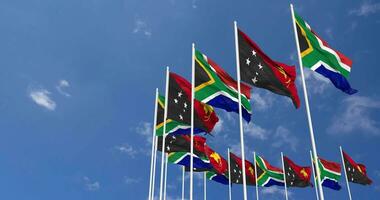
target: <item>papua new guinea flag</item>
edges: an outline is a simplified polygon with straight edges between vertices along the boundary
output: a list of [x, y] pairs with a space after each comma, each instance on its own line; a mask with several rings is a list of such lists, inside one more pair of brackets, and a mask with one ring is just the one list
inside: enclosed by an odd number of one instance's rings
[[288, 187], [304, 187], [311, 186], [310, 182], [311, 174], [311, 167], [303, 167], [296, 164], [291, 160], [288, 157], [284, 156], [284, 170], [286, 178], [286, 182]]
[[[167, 115], [168, 113], [168, 118], [185, 124], [191, 124], [191, 84], [187, 80], [180, 76], [174, 73], [170, 73], [169, 81], [168, 102], [168, 108]], [[208, 133], [210, 133], [219, 119], [215, 113], [213, 107], [194, 99], [194, 127], [203, 130]]]
[[348, 154], [343, 151], [343, 155], [344, 159], [345, 167], [346, 172], [348, 181], [355, 183], [357, 183], [363, 185], [370, 185], [372, 182], [372, 180], [367, 176], [366, 167], [365, 165], [358, 163], [355, 162]]
[[[178, 122], [171, 119], [167, 119], [166, 122], [166, 134], [190, 134], [191, 129], [190, 125]], [[165, 96], [159, 95], [157, 101], [157, 115], [156, 132], [156, 136], [162, 136], [164, 123], [163, 124], [164, 118], [165, 100]], [[200, 129], [195, 128], [194, 131], [195, 135], [197, 133], [205, 132]]]
[[238, 31], [239, 55], [241, 80], [253, 86], [266, 89], [274, 93], [281, 95], [287, 96], [291, 98], [296, 108], [299, 108], [300, 102], [295, 82], [296, 78], [296, 71], [294, 66], [290, 66], [273, 60], [262, 51], [259, 46], [244, 33], [240, 29]]
[[[190, 152], [191, 144], [190, 136], [188, 135], [180, 135], [170, 134], [165, 137], [165, 152], [169, 153], [172, 152]], [[198, 155], [204, 155], [204, 147], [206, 140], [206, 138], [199, 136], [194, 136], [194, 153]], [[158, 139], [157, 145], [157, 149], [158, 151], [162, 151], [162, 136], [159, 136]]]
[[274, 185], [283, 186], [284, 186], [284, 177], [283, 170], [273, 166], [269, 164], [266, 160], [261, 157], [257, 155], [256, 156], [256, 160], [257, 178], [257, 185], [260, 186], [269, 187]]
[[[215, 107], [223, 109], [229, 112], [234, 112], [239, 113], [238, 86], [236, 81], [226, 72], [212, 60], [205, 55], [200, 52], [201, 51], [195, 50], [195, 95], [196, 99]], [[241, 93], [242, 115], [245, 120], [249, 122], [251, 118], [250, 91], [251, 88], [247, 85], [241, 82]]]
[[[230, 170], [231, 182], [235, 184], [243, 184], [242, 162], [242, 159], [232, 153], [230, 153], [230, 154]], [[246, 184], [249, 185], [256, 185], [255, 176], [254, 165], [250, 162], [246, 160], [245, 162], [246, 178]]]
[[213, 150], [207, 145], [204, 146], [205, 153], [210, 161], [211, 165], [212, 165], [214, 170], [216, 173], [224, 175], [227, 172], [228, 168], [228, 164], [226, 160], [219, 154]]
[[322, 183], [322, 186], [327, 187], [334, 190], [340, 190], [341, 188], [341, 186], [339, 184], [339, 180], [341, 176], [341, 167], [339, 163], [334, 162], [325, 160], [321, 158], [319, 158], [319, 162], [318, 164], [320, 171], [320, 179]]
[[295, 20], [299, 46], [303, 66], [315, 71], [320, 74], [329, 79], [333, 83], [335, 87], [348, 94], [353, 94], [357, 92], [357, 90], [352, 88], [351, 87], [347, 79], [351, 71], [352, 61], [347, 57], [338, 51], [331, 48], [328, 43], [319, 37], [314, 31], [299, 15], [295, 13]]

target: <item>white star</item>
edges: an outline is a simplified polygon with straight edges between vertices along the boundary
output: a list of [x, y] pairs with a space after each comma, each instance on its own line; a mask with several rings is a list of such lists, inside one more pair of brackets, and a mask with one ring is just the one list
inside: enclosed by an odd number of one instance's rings
[[181, 90], [179, 93], [178, 91], [178, 97], [181, 97], [183, 95]]
[[186, 102], [184, 102], [184, 108], [188, 108], [186, 107], [188, 106]]
[[236, 173], [236, 169], [234, 169], [234, 173]]
[[256, 72], [254, 73], [258, 76], [259, 75], [258, 72]]
[[262, 67], [261, 63], [258, 64], [259, 69], [261, 69], [262, 71], [263, 65]]
[[179, 115], [179, 117], [182, 121], [183, 120], [183, 116], [181, 115]]
[[254, 50], [252, 50], [252, 56], [256, 56], [256, 51]]
[[249, 58], [246, 59], [246, 64], [249, 65], [251, 61], [250, 62]]
[[183, 110], [184, 114], [186, 111], [184, 108]]
[[256, 77], [255, 76], [252, 80], [252, 81], [255, 85], [258, 81]]
[[176, 99], [174, 99], [174, 101], [177, 105], [178, 104], [178, 100]]

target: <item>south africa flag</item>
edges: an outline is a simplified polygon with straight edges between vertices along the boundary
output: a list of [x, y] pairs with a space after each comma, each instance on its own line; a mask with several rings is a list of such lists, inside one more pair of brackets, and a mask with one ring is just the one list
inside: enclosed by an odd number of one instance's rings
[[318, 167], [319, 165], [320, 173], [320, 179], [322, 183], [322, 186], [327, 187], [334, 190], [339, 190], [342, 188], [341, 187], [338, 182], [341, 176], [341, 168], [340, 164], [335, 162], [329, 161], [319, 158]]
[[283, 170], [280, 169], [272, 166], [264, 159], [261, 157], [256, 155], [256, 159], [257, 177], [257, 185], [260, 186], [269, 187], [274, 185], [283, 186], [284, 186], [284, 177]]

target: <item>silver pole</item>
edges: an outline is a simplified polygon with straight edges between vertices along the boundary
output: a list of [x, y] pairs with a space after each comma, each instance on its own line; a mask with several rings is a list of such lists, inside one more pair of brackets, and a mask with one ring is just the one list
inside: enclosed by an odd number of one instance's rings
[[[237, 74], [238, 90], [239, 110], [239, 120], [240, 132], [240, 136], [241, 150], [242, 160], [245, 161], [245, 154], [244, 141], [243, 126], [241, 98], [240, 73], [240, 68], [239, 53], [238, 38], [237, 23], [238, 22], [234, 21], [235, 42], [236, 62]], [[245, 164], [242, 164], [243, 178], [243, 190], [244, 200], [247, 200], [247, 196], [246, 179], [246, 175]]]
[[182, 169], [182, 200], [184, 200], [185, 186], [184, 188], [185, 182], [185, 166], [183, 166]]
[[157, 121], [157, 108], [158, 92], [158, 88], [156, 88], [155, 101], [154, 118], [153, 126], [152, 137], [152, 141], [151, 158], [150, 172], [149, 187], [149, 195], [148, 199], [152, 199], [152, 190], [153, 184], [152, 186], [153, 174], [154, 156], [155, 148], [156, 128], [155, 128]]
[[319, 200], [319, 196], [318, 191], [319, 183], [318, 185], [317, 181], [315, 177], [316, 176], [315, 172], [313, 159], [312, 152], [311, 150], [310, 153], [311, 164], [313, 172], [313, 176], [315, 187], [316, 199]]
[[154, 157], [153, 170], [152, 185], [152, 189], [151, 200], [155, 199], [154, 198], [155, 190], [155, 184], [156, 170], [157, 154], [157, 146], [158, 138], [156, 135], [154, 143], [155, 143], [155, 145], [154, 149], [155, 149], [154, 153]]
[[341, 159], [342, 159], [343, 166], [343, 170], [345, 175], [345, 179], [346, 181], [347, 187], [349, 198], [351, 200], [352, 200], [352, 198], [349, 184], [347, 174], [346, 168], [343, 155], [342, 147], [340, 146]]
[[283, 170], [284, 176], [283, 174], [284, 180], [284, 184], [285, 194], [286, 200], [288, 200], [287, 185], [285, 170], [284, 160], [283, 153], [282, 151], [281, 153], [281, 157]]
[[[317, 151], [316, 146], [313, 129], [312, 120], [309, 105], [308, 95], [304, 76], [302, 60], [301, 59], [300, 50], [297, 32], [295, 21], [293, 5], [291, 4], [290, 4], [292, 16], [294, 32], [298, 54], [299, 66], [301, 74], [301, 77], [303, 85], [303, 89], [305, 101], [307, 115], [309, 128], [312, 146], [314, 160], [318, 161]], [[321, 184], [319, 167], [317, 165], [316, 170], [318, 178], [319, 184]], [[319, 189], [321, 200], [324, 200], [324, 196], [322, 187], [319, 187]]]
[[259, 193], [258, 188], [259, 186], [257, 178], [257, 165], [256, 158], [256, 154], [254, 151], [254, 163], [255, 175], [256, 189], [256, 200], [259, 200]]
[[195, 88], [194, 90], [195, 84], [195, 45], [196, 44], [192, 43], [192, 78], [191, 97], [191, 138], [190, 143], [191, 141], [191, 147], [190, 152], [191, 150], [190, 163], [190, 200], [193, 200], [193, 154], [194, 148], [193, 144], [194, 136], [194, 108]]
[[204, 200], [207, 200], [207, 192], [206, 181], [207, 177], [206, 176], [206, 172], [204, 172]]
[[232, 193], [231, 188], [232, 190], [231, 185], [232, 187], [231, 179], [231, 175], [230, 160], [230, 150], [228, 147], [228, 169], [229, 185], [229, 200], [232, 200]]

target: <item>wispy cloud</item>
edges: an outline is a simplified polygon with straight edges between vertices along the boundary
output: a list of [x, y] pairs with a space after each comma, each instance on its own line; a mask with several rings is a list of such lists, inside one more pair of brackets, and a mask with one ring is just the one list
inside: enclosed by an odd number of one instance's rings
[[92, 181], [89, 177], [85, 176], [84, 178], [83, 176], [83, 180], [85, 185], [85, 189], [89, 191], [96, 191], [100, 189], [100, 183], [97, 181]]
[[62, 95], [68, 97], [72, 96], [71, 95], [63, 90], [65, 90], [65, 89], [70, 87], [70, 85], [68, 81], [66, 80], [60, 80], [57, 86], [56, 87], [57, 91]]
[[153, 132], [152, 127], [153, 126], [152, 123], [146, 122], [141, 122], [136, 128], [135, 130], [136, 132], [137, 133], [144, 137], [145, 137], [148, 142], [148, 144], [151, 144], [152, 142], [152, 136]]
[[339, 112], [340, 114], [335, 115], [331, 124], [328, 130], [329, 133], [338, 135], [350, 133], [357, 130], [359, 134], [368, 133], [374, 135], [380, 135], [379, 121], [373, 119], [371, 115], [374, 110], [380, 110], [380, 100], [375, 100], [371, 98], [362, 96], [350, 96], [343, 100], [343, 105]]
[[[285, 196], [285, 192], [283, 188], [277, 187], [264, 187], [261, 191], [262, 194], [265, 195], [278, 195]], [[288, 197], [292, 196], [292, 194], [289, 190], [288, 193]]]
[[55, 101], [52, 100], [50, 96], [51, 93], [47, 90], [42, 88], [40, 89], [30, 89], [29, 93], [29, 97], [38, 105], [47, 109], [48, 110], [53, 111], [56, 109], [56, 105]]
[[192, 0], [192, 8], [195, 9], [198, 7], [197, 4], [197, 0]]
[[124, 145], [115, 146], [115, 149], [121, 153], [125, 154], [132, 158], [134, 158], [137, 153], [138, 155], [138, 151], [133, 148], [134, 147], [128, 144], [122, 144]]
[[124, 180], [125, 183], [128, 184], [136, 184], [141, 182], [141, 178], [135, 178], [129, 177], [125, 177]]
[[327, 36], [331, 39], [333, 39], [333, 31], [331, 27], [327, 28], [326, 27], [325, 31], [324, 31]]
[[371, 14], [374, 14], [380, 11], [380, 3], [376, 2], [377, 3], [373, 3], [370, 1], [363, 1], [359, 7], [360, 8], [353, 9], [349, 11], [349, 14], [353, 14], [359, 16], [367, 16]]
[[274, 136], [274, 141], [272, 144], [273, 147], [277, 147], [277, 148], [287, 145], [285, 146], [289, 146], [295, 152], [299, 142], [297, 138], [297, 137], [292, 134], [291, 133], [288, 129], [282, 126], [278, 126], [276, 130]]
[[[308, 90], [315, 94], [323, 94], [329, 86], [330, 82], [330, 80], [329, 80], [318, 73], [308, 69], [304, 69], [304, 72], [305, 78], [307, 81], [307, 86]], [[301, 81], [301, 77], [298, 77], [298, 81], [302, 82]]]
[[269, 137], [267, 136], [271, 133], [269, 131], [263, 128], [258, 125], [253, 123], [248, 123], [250, 124], [244, 124], [244, 133], [248, 134], [247, 135], [256, 139], [265, 140]]
[[263, 91], [263, 90], [261, 91], [256, 91], [250, 95], [253, 103], [253, 109], [255, 110], [262, 111], [266, 110], [272, 106], [275, 99], [275, 95], [267, 91]]
[[133, 31], [134, 34], [136, 34], [140, 33], [147, 37], [151, 37], [152, 35], [152, 33], [148, 26], [146, 22], [141, 19], [136, 19], [135, 21], [135, 25]]

